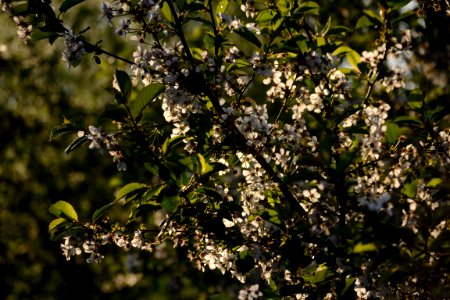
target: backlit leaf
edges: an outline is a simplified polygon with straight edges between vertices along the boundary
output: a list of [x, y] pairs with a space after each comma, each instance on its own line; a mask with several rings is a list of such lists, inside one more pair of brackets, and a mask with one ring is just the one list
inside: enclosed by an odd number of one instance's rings
[[78, 221], [78, 216], [75, 210], [71, 204], [65, 201], [61, 200], [51, 205], [49, 209], [49, 212], [55, 216], [76, 221]]

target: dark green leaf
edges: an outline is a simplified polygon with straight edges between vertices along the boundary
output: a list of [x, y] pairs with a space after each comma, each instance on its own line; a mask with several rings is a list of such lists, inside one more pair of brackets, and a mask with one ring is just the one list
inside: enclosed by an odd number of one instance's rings
[[136, 118], [140, 115], [144, 108], [160, 94], [164, 89], [165, 88], [163, 84], [159, 83], [152, 83], [141, 90], [141, 91], [134, 101], [133, 100], [130, 104], [130, 109], [132, 114], [134, 118]]
[[177, 208], [179, 204], [179, 196], [177, 195], [173, 195], [169, 196], [165, 195], [162, 199], [161, 204], [162, 207], [165, 211], [170, 213], [175, 211]]
[[28, 12], [28, 3], [25, 3], [17, 5], [12, 8], [11, 13], [13, 16], [17, 16], [26, 15]]
[[[187, 10], [191, 13], [199, 11], [207, 9], [206, 8], [204, 4], [202, 3], [197, 2], [193, 2], [189, 4], [188, 3]], [[210, 21], [209, 23], [211, 23]]]
[[447, 252], [450, 251], [450, 231], [446, 230], [444, 230], [431, 242], [430, 246], [430, 250], [439, 251], [439, 250], [443, 251], [443, 250]]
[[51, 141], [57, 138], [58, 137], [68, 133], [71, 133], [77, 131], [77, 129], [73, 124], [69, 123], [56, 127], [51, 130], [50, 138], [49, 141]]
[[254, 45], [259, 48], [261, 48], [261, 43], [255, 34], [246, 28], [243, 27], [238, 30], [235, 30], [234, 32], [246, 40]]
[[157, 165], [152, 165], [151, 163], [147, 162], [145, 163], [144, 164], [144, 168], [149, 171], [156, 176], [159, 176], [159, 172], [158, 169], [159, 169]]
[[106, 213], [115, 203], [113, 202], [114, 203], [110, 203], [94, 211], [92, 218], [92, 222], [94, 223]]
[[430, 224], [432, 228], [436, 226], [445, 220], [449, 220], [450, 218], [450, 205], [445, 205], [438, 208], [433, 212], [432, 216], [432, 220], [431, 224]]
[[65, 0], [61, 5], [59, 8], [59, 10], [61, 13], [65, 12], [69, 9], [85, 1], [83, 0]]
[[80, 137], [75, 140], [65, 149], [65, 153], [68, 154], [79, 147], [88, 140], [88, 138], [85, 134], [84, 136]]
[[345, 285], [341, 292], [341, 296], [345, 294], [350, 287], [352, 286], [356, 279], [354, 278], [346, 278], [345, 281]]
[[102, 124], [105, 120], [111, 120], [120, 122], [124, 122], [127, 118], [128, 114], [127, 110], [122, 106], [115, 105], [111, 105], [111, 106], [106, 107], [100, 114], [97, 118], [97, 122], [98, 124]]
[[58, 35], [56, 33], [52, 32], [40, 31], [42, 30], [37, 29], [33, 31], [32, 30], [31, 37], [31, 41], [36, 41], [48, 38], [52, 36]]
[[394, 25], [398, 23], [403, 21], [406, 22], [411, 21], [408, 19], [416, 16], [416, 15], [415, 11], [411, 10], [401, 14], [401, 15], [396, 18], [394, 18], [391, 22], [392, 25]]
[[418, 120], [417, 118], [406, 116], [400, 116], [396, 118], [395, 118], [393, 122], [399, 125], [408, 125], [417, 126], [421, 126], [423, 125], [422, 121]]
[[61, 200], [51, 205], [49, 209], [49, 212], [55, 216], [76, 221], [78, 221], [78, 216], [75, 210], [71, 204], [65, 201]]
[[211, 188], [207, 187], [201, 187], [197, 189], [196, 188], [195, 192], [205, 195], [215, 200], [219, 200], [223, 198], [222, 197], [220, 193], [219, 193], [215, 190]]
[[162, 154], [165, 155], [168, 151], [169, 149], [175, 145], [176, 145], [182, 141], [185, 137], [181, 136], [177, 136], [172, 138], [167, 138], [163, 144], [162, 149]]
[[183, 10], [185, 9], [187, 2], [187, 0], [176, 0], [176, 4], [178, 9], [182, 11]]
[[131, 80], [129, 76], [126, 72], [120, 70], [116, 70], [115, 76], [120, 89], [120, 92], [125, 99], [125, 100], [128, 99], [132, 89], [132, 85]]

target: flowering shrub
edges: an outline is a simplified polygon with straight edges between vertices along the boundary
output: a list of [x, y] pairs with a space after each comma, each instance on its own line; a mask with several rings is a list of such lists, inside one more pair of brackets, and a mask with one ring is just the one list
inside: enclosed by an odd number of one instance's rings
[[[241, 282], [243, 286], [236, 294], [237, 299], [276, 298], [298, 299], [371, 298], [439, 298], [449, 293], [449, 213], [448, 180], [450, 156], [448, 109], [440, 102], [449, 90], [445, 81], [434, 80], [426, 90], [421, 85], [426, 76], [419, 51], [428, 42], [420, 30], [433, 28], [413, 12], [418, 8], [448, 19], [450, 9], [446, 1], [434, 1], [441, 6], [405, 1], [366, 1], [366, 6], [351, 23], [344, 26], [335, 12], [327, 20], [321, 12], [328, 8], [313, 1], [187, 1], [124, 0], [101, 4], [102, 18], [135, 49], [131, 59], [103, 50], [101, 41], [91, 42], [84, 35], [85, 31], [75, 32], [63, 23], [64, 14], [83, 1], [66, 0], [59, 5], [59, 16], [51, 3], [36, 1], [21, 4], [2, 0], [3, 8], [14, 15], [20, 37], [26, 42], [47, 38], [52, 43], [59, 38], [64, 39], [63, 61], [75, 68], [84, 57], [91, 56], [99, 64], [102, 56], [111, 56], [129, 65], [128, 71], [116, 70], [110, 91], [115, 102], [99, 115], [99, 124], [75, 124], [69, 121], [53, 130], [51, 139], [73, 132], [78, 136], [66, 149], [67, 154], [89, 141], [89, 148], [111, 156], [119, 171], [128, 172], [144, 168], [148, 175], [130, 182], [117, 191], [111, 202], [95, 210], [91, 220], [80, 220], [73, 206], [64, 200], [50, 206], [50, 213], [56, 217], [48, 227], [53, 238], [62, 240], [61, 248], [66, 259], [83, 254], [88, 262], [101, 262], [109, 245], [152, 252], [167, 244], [186, 248], [189, 260], [200, 270], [216, 270]], [[108, 218], [109, 211], [117, 205], [130, 212], [125, 222]]]

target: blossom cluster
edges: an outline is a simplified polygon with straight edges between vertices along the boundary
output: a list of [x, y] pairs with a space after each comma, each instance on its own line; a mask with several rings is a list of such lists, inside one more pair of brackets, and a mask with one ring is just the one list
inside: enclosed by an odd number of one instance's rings
[[83, 131], [79, 131], [78, 134], [79, 138], [86, 137], [90, 142], [89, 149], [99, 149], [101, 155], [107, 151], [109, 155], [113, 157], [113, 162], [117, 163], [117, 169], [120, 171], [127, 171], [127, 166], [124, 160], [125, 158], [123, 153], [120, 147], [120, 143], [115, 133], [111, 133], [105, 134], [101, 129], [91, 125], [90, 124], [88, 132]]

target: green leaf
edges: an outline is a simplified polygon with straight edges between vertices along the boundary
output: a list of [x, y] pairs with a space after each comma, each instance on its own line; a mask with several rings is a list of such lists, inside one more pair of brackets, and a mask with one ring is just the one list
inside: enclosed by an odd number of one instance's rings
[[317, 15], [319, 12], [320, 5], [315, 2], [311, 1], [306, 1], [302, 3], [301, 3], [298, 8], [294, 11], [294, 16], [296, 16], [300, 14], [307, 14], [305, 13]]
[[387, 128], [385, 138], [386, 136], [386, 140], [389, 145], [393, 145], [397, 143], [400, 135], [400, 127], [395, 123], [391, 122], [387, 122]]
[[323, 37], [323, 36], [327, 35], [328, 32], [330, 28], [331, 24], [331, 16], [329, 16], [327, 22], [318, 35]]
[[13, 16], [17, 16], [26, 15], [28, 12], [28, 1], [27, 3], [23, 3], [12, 7], [11, 13]]
[[163, 91], [165, 87], [162, 83], [153, 83], [143, 88], [138, 95], [135, 100], [130, 103], [130, 109], [132, 114], [134, 118], [137, 118], [142, 112], [145, 107], [159, 95]]
[[435, 187], [442, 183], [442, 179], [440, 178], [434, 178], [430, 180], [426, 185], [426, 187]]
[[405, 6], [411, 2], [411, 0], [388, 0], [387, 3], [390, 8], [394, 10], [396, 10], [401, 8]]
[[106, 120], [111, 120], [119, 122], [125, 122], [126, 118], [127, 118], [128, 114], [127, 110], [122, 106], [116, 105], [110, 105], [112, 106], [107, 106], [99, 115], [97, 118], [97, 123], [100, 124], [104, 122]]
[[373, 22], [377, 25], [382, 26], [383, 24], [383, 20], [380, 14], [370, 9], [367, 9], [363, 10], [364, 14]]
[[179, 204], [179, 196], [177, 195], [166, 196], [168, 195], [164, 196], [161, 202], [161, 205], [163, 209], [167, 212], [171, 213], [175, 211], [177, 208]]
[[163, 144], [162, 149], [162, 154], [165, 155], [170, 148], [182, 141], [185, 137], [183, 136], [176, 136], [172, 138], [167, 138]]
[[310, 272], [312, 268], [308, 267], [304, 269], [305, 273], [301, 276], [304, 280], [314, 284], [325, 281], [328, 277], [332, 276], [332, 272], [327, 268], [325, 264], [322, 264]]
[[178, 9], [180, 10], [184, 10], [186, 8], [187, 0], [176, 0], [176, 4]]
[[46, 31], [42, 31], [38, 29], [37, 29], [33, 31], [32, 32], [30, 37], [32, 42], [48, 38], [52, 36], [56, 36], [58, 35], [54, 32]]
[[165, 0], [161, 9], [161, 12], [162, 14], [168, 21], [173, 23], [174, 21], [170, 8], [166, 1]]
[[238, 30], [235, 30], [234, 32], [246, 40], [254, 45], [259, 48], [261, 48], [261, 43], [255, 34], [246, 28], [243, 27]]
[[399, 125], [404, 125], [417, 126], [421, 126], [423, 125], [422, 121], [421, 121], [414, 117], [404, 116], [400, 116], [396, 118], [395, 118], [393, 122]]
[[341, 54], [346, 54], [346, 58], [348, 62], [353, 68], [353, 69], [359, 73], [361, 73], [361, 72], [358, 67], [358, 65], [361, 61], [361, 58], [359, 54], [354, 50], [347, 46], [341, 46], [339, 47], [333, 51], [332, 55], [337, 56]]
[[54, 230], [58, 227], [67, 224], [67, 219], [63, 218], [58, 218], [51, 221], [48, 227], [49, 232], [55, 231]]
[[124, 100], [127, 100], [130, 94], [132, 89], [132, 85], [131, 80], [129, 76], [126, 72], [120, 70], [116, 70], [115, 77], [119, 86], [121, 95], [124, 97]]
[[143, 190], [146, 186], [145, 184], [133, 182], [126, 185], [119, 190], [116, 196], [116, 201], [117, 201], [125, 197], [126, 198], [139, 192]]
[[154, 198], [159, 196], [160, 192], [165, 188], [165, 185], [159, 184], [161, 185], [155, 185], [151, 187], [145, 192], [141, 198], [141, 202], [146, 204], [151, 203]]
[[342, 297], [353, 284], [355, 282], [356, 278], [346, 278], [345, 281], [345, 285], [340, 294], [341, 294]]
[[94, 223], [106, 213], [111, 207], [115, 205], [115, 202], [112, 202], [94, 211], [92, 218], [92, 222]]
[[75, 210], [71, 204], [65, 201], [61, 200], [51, 205], [49, 209], [49, 212], [55, 216], [76, 221], [78, 221], [78, 216]]
[[346, 58], [349, 63], [358, 74], [362, 73], [358, 67], [358, 65], [361, 61], [361, 58], [359, 54], [355, 51], [351, 51], [346, 54]]
[[333, 51], [332, 55], [335, 56], [339, 56], [341, 54], [346, 54], [346, 53], [354, 51], [354, 50], [347, 46], [341, 46], [339, 47], [335, 50]]
[[403, 190], [402, 190], [405, 195], [410, 198], [414, 198], [416, 196], [417, 190], [417, 180], [414, 180], [408, 183], [404, 184]]
[[366, 27], [370, 27], [375, 24], [368, 18], [369, 17], [363, 16], [359, 18], [355, 27], [355, 29], [366, 28]]
[[439, 251], [439, 250], [447, 252], [447, 254], [450, 249], [450, 231], [446, 230], [444, 230], [431, 242], [430, 246], [430, 250], [435, 251]]
[[377, 251], [378, 248], [377, 247], [374, 243], [369, 243], [365, 244], [361, 243], [358, 243], [353, 249], [353, 253], [360, 253], [364, 252]]
[[56, 127], [51, 130], [50, 138], [49, 141], [52, 141], [58, 137], [68, 133], [71, 133], [77, 131], [77, 129], [73, 124], [69, 123], [68, 123], [60, 126]]
[[434, 211], [432, 215], [431, 228], [435, 227], [443, 221], [445, 220], [449, 220], [450, 218], [450, 205], [445, 205], [440, 207], [439, 207]]
[[396, 18], [395, 18], [391, 21], [391, 25], [394, 25], [403, 21], [406, 22], [407, 22], [411, 21], [406, 19], [416, 17], [416, 12], [413, 10], [412, 10], [401, 14], [401, 15]]
[[88, 140], [88, 138], [85, 134], [84, 136], [80, 137], [75, 140], [65, 149], [65, 153], [68, 154], [73, 151], [77, 148], [79, 147]]
[[213, 167], [209, 164], [206, 161], [204, 157], [204, 156], [199, 153], [197, 153], [197, 159], [199, 163], [199, 168], [198, 172], [200, 175], [204, 175], [204, 174], [213, 170]]
[[217, 5], [214, 12], [217, 15], [223, 13], [225, 13], [228, 8], [230, 0], [221, 0]]
[[59, 10], [61, 13], [65, 12], [69, 9], [85, 1], [83, 0], [65, 0], [61, 5], [59, 8]]
[[347, 33], [352, 31], [352, 29], [348, 27], [344, 26], [332, 26], [334, 27], [330, 27], [326, 34], [327, 36], [336, 35], [344, 35]]

